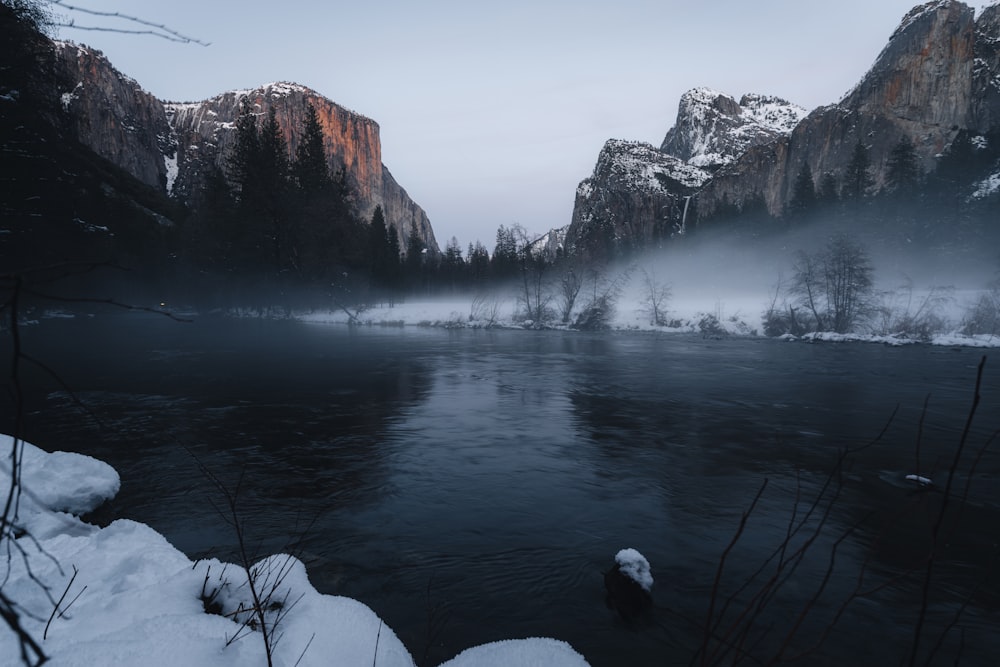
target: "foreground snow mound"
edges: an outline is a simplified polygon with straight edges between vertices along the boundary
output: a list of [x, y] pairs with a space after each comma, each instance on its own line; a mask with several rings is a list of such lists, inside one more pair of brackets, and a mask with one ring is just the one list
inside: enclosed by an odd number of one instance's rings
[[621, 572], [641, 586], [645, 591], [650, 592], [654, 582], [648, 560], [642, 554], [636, 550], [631, 548], [627, 548], [619, 551], [615, 556], [615, 560]]
[[[87, 526], [67, 515], [81, 515], [93, 510], [116, 495], [120, 487], [120, 476], [110, 465], [88, 456], [66, 452], [47, 452], [22, 440], [18, 440], [18, 458], [21, 470], [21, 494], [18, 515], [14, 522], [16, 527], [27, 531], [39, 539], [61, 530], [81, 529]], [[10, 435], [0, 434], [0, 493], [5, 499], [10, 489], [11, 455], [14, 440]]]
[[490, 643], [467, 649], [451, 660], [441, 664], [441, 667], [588, 667], [586, 660], [567, 643], [559, 640], [544, 638], [530, 638], [518, 640], [507, 640]]
[[[217, 588], [216, 600], [233, 610], [252, 606], [245, 570], [216, 560], [193, 563], [151, 527], [129, 520], [117, 520], [102, 530], [63, 512], [86, 513], [114, 495], [120, 487], [119, 475], [107, 464], [82, 455], [61, 452], [47, 453], [28, 443], [21, 444], [22, 492], [17, 526], [28, 533], [15, 541], [24, 557], [6, 559], [4, 594], [17, 603], [21, 622], [49, 658], [49, 664], [59, 667], [92, 667], [96, 665], [190, 665], [235, 666], [267, 663], [260, 632], [245, 629], [222, 609], [212, 614], [205, 599]], [[352, 599], [322, 595], [311, 586], [301, 561], [279, 554], [252, 566], [258, 585], [277, 605], [268, 613], [271, 623], [280, 609], [284, 610], [275, 635], [280, 637], [273, 656], [275, 665], [376, 665], [380, 667], [413, 667], [413, 659], [398, 638], [368, 607]], [[21, 653], [17, 639], [5, 624], [0, 626], [0, 663]], [[53, 601], [68, 589], [66, 598], [47, 629], [46, 622], [53, 613]], [[5, 455], [13, 443], [9, 436], [0, 436]], [[9, 488], [9, 468], [0, 483], [4, 492]]]
[[[289, 555], [273, 555], [250, 567], [251, 575], [241, 567], [212, 559], [193, 562], [149, 526], [130, 520], [118, 520], [101, 529], [65, 512], [84, 514], [115, 495], [120, 485], [119, 475], [107, 464], [85, 456], [61, 452], [47, 453], [27, 443], [20, 443], [22, 492], [14, 543], [5, 542], [18, 556], [0, 560], [0, 578], [5, 596], [15, 602], [20, 622], [55, 667], [131, 666], [160, 667], [183, 665], [223, 667], [267, 664], [262, 635], [246, 611], [254, 606], [247, 577], [252, 576], [274, 639], [273, 664], [282, 666], [372, 665], [376, 667], [414, 667], [414, 660], [394, 632], [368, 607], [354, 599], [320, 594], [309, 582], [303, 563]], [[562, 641], [535, 639], [473, 648], [446, 664], [453, 666], [518, 665], [586, 666], [585, 660]], [[21, 649], [17, 638], [5, 623], [0, 623], [0, 664], [17, 664]], [[0, 490], [9, 491], [9, 452], [14, 440], [0, 435], [0, 446], [6, 445], [0, 464], [6, 463]]]

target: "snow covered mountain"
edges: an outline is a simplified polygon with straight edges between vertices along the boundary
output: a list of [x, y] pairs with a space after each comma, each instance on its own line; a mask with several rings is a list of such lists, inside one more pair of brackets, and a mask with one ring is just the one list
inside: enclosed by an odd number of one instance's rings
[[684, 208], [688, 200], [711, 176], [710, 172], [664, 152], [649, 144], [611, 139], [602, 148], [593, 175], [581, 182], [577, 189], [573, 217], [566, 235], [566, 246], [570, 252], [610, 258], [615, 252], [648, 246], [681, 231], [684, 220]]
[[[820, 179], [837, 184], [843, 183], [855, 146], [862, 145], [869, 155], [872, 192], [885, 186], [892, 149], [904, 142], [911, 143], [921, 173], [931, 174], [958, 137], [969, 139], [978, 160], [992, 160], [1000, 147], [1000, 4], [994, 2], [979, 12], [958, 0], [936, 0], [918, 6], [906, 14], [867, 74], [838, 102], [810, 112], [774, 96], [746, 95], [739, 99], [704, 87], [691, 90], [681, 98], [676, 121], [658, 150], [646, 144], [611, 140], [601, 151], [593, 174], [578, 186], [575, 211], [567, 235], [568, 251], [592, 254], [605, 242], [620, 250], [646, 246], [720, 214], [752, 207], [780, 218], [792, 198], [795, 177], [808, 167], [818, 187]], [[969, 198], [997, 197], [999, 162], [992, 171], [954, 185]], [[678, 164], [701, 171], [700, 182], [682, 178]]]
[[788, 135], [806, 114], [804, 109], [779, 98], [755, 94], [744, 95], [738, 103], [733, 96], [706, 88], [696, 88], [682, 96], [675, 125], [668, 131], [660, 149], [641, 142], [609, 140], [601, 150], [593, 175], [578, 185], [572, 221], [567, 232], [567, 246], [571, 252], [609, 258], [619, 253], [660, 244], [671, 236], [686, 233], [688, 220], [694, 216], [693, 197], [709, 182], [716, 171], [739, 160], [749, 149]]
[[660, 150], [692, 165], [713, 171], [736, 160], [752, 146], [765, 143], [779, 136], [788, 134], [808, 114], [805, 109], [780, 98], [754, 94], [746, 94], [738, 101], [729, 95], [707, 88], [696, 88], [681, 96], [676, 123], [667, 133]]

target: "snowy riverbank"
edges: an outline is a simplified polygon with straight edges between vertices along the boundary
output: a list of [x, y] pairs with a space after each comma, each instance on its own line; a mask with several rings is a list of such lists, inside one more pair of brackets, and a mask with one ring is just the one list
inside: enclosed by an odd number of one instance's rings
[[[306, 322], [368, 326], [467, 328], [530, 328], [532, 324], [520, 321], [515, 317], [513, 300], [499, 300], [486, 304], [469, 300], [453, 299], [449, 300], [413, 300], [389, 306], [379, 306], [357, 311], [333, 310], [299, 314], [297, 318]], [[714, 312], [698, 311], [696, 304], [682, 304], [669, 312], [667, 327], [650, 324], [648, 315], [639, 304], [624, 304], [616, 308], [608, 324], [611, 330], [709, 335], [713, 337], [736, 336], [758, 336], [762, 330], [761, 318], [748, 315], [757, 304], [753, 302], [741, 303], [717, 304]], [[934, 334], [927, 340], [901, 335], [884, 335], [865, 333], [816, 332], [799, 337], [785, 335], [782, 340], [813, 343], [828, 342], [858, 342], [883, 344], [895, 346], [920, 343], [947, 347], [1000, 347], [1000, 335], [966, 335], [956, 332]], [[550, 324], [545, 328], [568, 329], [566, 325]]]
[[[2, 566], [2, 594], [16, 605], [19, 621], [54, 666], [139, 665], [150, 667], [181, 665], [238, 666], [267, 664], [261, 633], [239, 622], [253, 605], [244, 569], [212, 559], [193, 562], [147, 525], [120, 519], [101, 529], [78, 518], [114, 496], [120, 488], [119, 474], [109, 465], [81, 454], [44, 451], [28, 443], [20, 443], [22, 493], [13, 535], [5, 535], [13, 555]], [[405, 646], [371, 609], [354, 599], [317, 593], [309, 581], [304, 565], [292, 556], [274, 555], [255, 565], [258, 588], [263, 585], [273, 603], [266, 614], [269, 622], [277, 621], [273, 657], [274, 665], [412, 666], [415, 662]], [[582, 667], [588, 663], [564, 641], [533, 638], [498, 642], [468, 649], [441, 667], [529, 666]], [[0, 655], [5, 664], [16, 664], [23, 647], [7, 624], [0, 625]], [[0, 491], [6, 499], [9, 490], [12, 437], [0, 434], [0, 449], [2, 453]]]

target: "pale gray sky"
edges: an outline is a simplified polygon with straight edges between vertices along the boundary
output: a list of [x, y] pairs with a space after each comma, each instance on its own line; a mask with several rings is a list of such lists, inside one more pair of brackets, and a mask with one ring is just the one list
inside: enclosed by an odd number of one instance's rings
[[[380, 123], [384, 163], [416, 202], [426, 210], [442, 246], [454, 235], [464, 247], [478, 238], [492, 251], [497, 226], [518, 223], [534, 234], [569, 223], [577, 184], [591, 173], [602, 145], [611, 137], [659, 144], [674, 122], [679, 98], [689, 88], [707, 86], [738, 97], [747, 91], [776, 95], [810, 109], [836, 101], [865, 74], [914, 0], [575, 0], [508, 0], [485, 3], [472, 0], [256, 1], [206, 0], [67, 0], [68, 4], [135, 15], [211, 43], [208, 47], [173, 43], [153, 37], [62, 29], [59, 36], [102, 50], [118, 68], [162, 100], [198, 101], [228, 90], [283, 80], [302, 84]], [[113, 21], [64, 12], [80, 24], [119, 25]]]

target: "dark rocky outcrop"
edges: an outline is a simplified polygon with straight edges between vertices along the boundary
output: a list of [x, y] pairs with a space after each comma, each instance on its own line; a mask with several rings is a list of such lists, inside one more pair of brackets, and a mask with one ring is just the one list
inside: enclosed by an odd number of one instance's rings
[[572, 221], [566, 233], [565, 245], [569, 253], [597, 257], [650, 245], [675, 233], [683, 233], [685, 207], [689, 199], [709, 177], [708, 172], [662, 152], [647, 143], [609, 140], [601, 151], [593, 175], [578, 186]]

